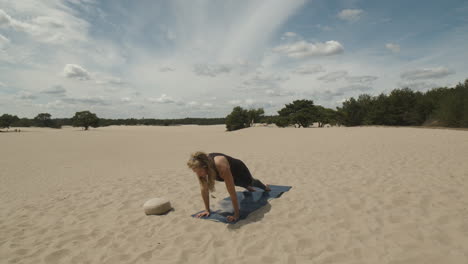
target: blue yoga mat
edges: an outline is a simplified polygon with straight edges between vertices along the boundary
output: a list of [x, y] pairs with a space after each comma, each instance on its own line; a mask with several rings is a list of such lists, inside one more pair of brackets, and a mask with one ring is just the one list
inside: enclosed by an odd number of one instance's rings
[[[293, 187], [289, 186], [269, 185], [271, 192], [264, 192], [263, 190], [257, 189], [259, 191], [251, 192], [247, 191], [241, 192], [236, 192], [238, 201], [240, 206], [240, 216], [238, 221], [246, 218], [252, 212], [266, 205], [268, 201], [275, 198], [279, 198], [283, 193], [288, 191]], [[226, 216], [233, 215], [233, 211], [232, 202], [230, 197], [226, 197], [218, 203], [218, 209], [214, 211], [212, 209], [210, 216], [206, 217], [202, 217], [199, 219], [203, 219], [230, 224], [236, 222], [228, 222]], [[199, 213], [204, 211], [201, 211], [190, 216], [194, 217]]]

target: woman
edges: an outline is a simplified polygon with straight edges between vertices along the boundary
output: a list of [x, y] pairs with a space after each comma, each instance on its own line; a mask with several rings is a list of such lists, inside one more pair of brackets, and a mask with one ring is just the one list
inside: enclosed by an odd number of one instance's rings
[[209, 191], [213, 192], [215, 189], [215, 180], [220, 181], [224, 181], [232, 201], [235, 215], [227, 217], [228, 222], [238, 221], [239, 215], [239, 207], [235, 190], [235, 186], [240, 186], [252, 192], [256, 190], [252, 187], [257, 187], [262, 189], [265, 191], [270, 191], [269, 185], [264, 185], [260, 180], [253, 178], [245, 164], [240, 160], [221, 153], [211, 153], [207, 154], [203, 152], [197, 152], [192, 154], [187, 164], [197, 176], [200, 184], [201, 191], [201, 195], [205, 205], [205, 211], [196, 215], [196, 217], [210, 216], [209, 201]]

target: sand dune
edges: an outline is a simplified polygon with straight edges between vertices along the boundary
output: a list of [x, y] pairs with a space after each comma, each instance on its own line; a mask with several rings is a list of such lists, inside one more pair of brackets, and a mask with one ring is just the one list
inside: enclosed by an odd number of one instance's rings
[[[443, 263], [468, 263], [468, 131], [433, 129], [374, 127], [297, 129], [291, 128], [257, 127], [226, 133], [223, 126], [180, 126], [176, 127], [105, 127], [85, 132], [75, 128], [52, 129], [24, 128], [21, 133], [0, 133], [0, 255], [1, 263], [290, 263], [386, 263], [390, 264]], [[190, 214], [204, 209], [195, 175], [184, 165], [190, 153], [197, 150], [226, 153], [244, 161], [254, 176], [267, 183], [294, 186], [291, 191], [234, 225], [229, 225], [191, 218]], [[164, 216], [145, 216], [141, 205], [152, 197], [168, 197], [175, 210]], [[223, 183], [217, 183], [214, 202], [228, 196]]]

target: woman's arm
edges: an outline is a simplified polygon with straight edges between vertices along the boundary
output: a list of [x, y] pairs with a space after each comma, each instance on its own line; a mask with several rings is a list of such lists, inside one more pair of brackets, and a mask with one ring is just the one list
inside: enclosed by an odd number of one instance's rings
[[216, 165], [221, 177], [223, 178], [226, 185], [227, 191], [229, 192], [233, 206], [234, 210], [234, 218], [236, 219], [232, 219], [232, 217], [228, 217], [228, 221], [230, 219], [234, 221], [238, 219], [240, 214], [239, 206], [236, 193], [235, 188], [234, 180], [231, 172], [230, 169], [228, 161], [223, 157], [223, 159], [220, 159], [218, 164], [217, 162]]
[[203, 184], [202, 186], [201, 184], [201, 195], [203, 199], [205, 207], [206, 212], [210, 212], [209, 192], [207, 184]]
[[239, 206], [235, 189], [234, 181], [231, 173], [229, 169], [229, 171], [225, 173], [227, 174], [225, 178], [224, 178], [226, 186], [231, 198], [234, 210], [234, 216], [236, 219], [234, 220], [237, 220], [239, 218], [240, 214]]
[[211, 215], [210, 214], [209, 205], [209, 195], [208, 188], [206, 184], [200, 184], [201, 191], [201, 195], [203, 199], [205, 206], [205, 211], [203, 211], [197, 214], [196, 217], [198, 218]]

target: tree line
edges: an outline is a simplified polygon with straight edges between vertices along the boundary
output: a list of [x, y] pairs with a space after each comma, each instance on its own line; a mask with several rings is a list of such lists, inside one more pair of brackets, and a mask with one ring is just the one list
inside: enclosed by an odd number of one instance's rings
[[424, 92], [414, 91], [408, 88], [400, 89], [394, 89], [389, 95], [381, 94], [377, 96], [371, 96], [367, 94], [360, 95], [357, 99], [351, 98], [343, 103], [342, 107], [337, 108], [340, 122], [344, 125], [348, 126], [371, 125], [408, 126], [418, 126], [423, 125], [453, 127], [468, 127], [468, 78], [464, 83], [460, 83], [452, 88], [437, 88]]
[[[443, 87], [431, 89], [426, 92], [414, 91], [408, 88], [394, 89], [387, 95], [383, 93], [377, 96], [366, 94], [359, 95], [357, 99], [353, 97], [343, 102], [341, 107], [337, 107], [336, 110], [317, 105], [311, 100], [296, 100], [277, 111], [278, 115], [267, 117], [263, 116], [257, 117], [262, 123], [274, 123], [280, 127], [292, 126], [299, 127], [308, 127], [314, 123], [321, 127], [325, 124], [351, 126], [374, 125], [403, 126], [437, 126], [461, 128], [468, 128], [468, 79], [452, 88]], [[226, 124], [228, 131], [251, 126], [245, 112], [249, 111], [236, 106], [228, 117]], [[263, 112], [263, 108], [256, 111]]]
[[39, 127], [60, 128], [63, 126], [83, 127], [86, 131], [91, 127], [102, 127], [114, 125], [147, 125], [162, 126], [185, 125], [195, 124], [198, 125], [214, 125], [225, 124], [225, 118], [194, 118], [172, 119], [157, 119], [145, 118], [137, 119], [133, 118], [123, 119], [111, 119], [99, 118], [96, 114], [89, 111], [83, 111], [79, 112], [76, 112], [72, 118], [52, 118], [51, 114], [47, 113], [41, 113], [32, 119], [26, 118], [19, 118], [16, 116], [8, 114], [3, 114], [0, 118], [0, 129], [14, 127]]
[[50, 113], [40, 113], [34, 119], [22, 118], [8, 114], [0, 115], [0, 128], [37, 126], [42, 127], [60, 128], [64, 126], [82, 127], [86, 130], [90, 127], [117, 125], [149, 125], [166, 126], [192, 124], [201, 125], [214, 125], [225, 124], [228, 131], [236, 130], [252, 126], [253, 123], [275, 124], [280, 127], [292, 126], [299, 127], [308, 127], [315, 123], [322, 128], [325, 124], [350, 126], [373, 125], [406, 126], [421, 126], [468, 127], [468, 79], [452, 88], [443, 87], [431, 89], [426, 92], [414, 91], [408, 88], [392, 90], [388, 95], [382, 94], [375, 96], [367, 94], [361, 94], [356, 98], [352, 97], [342, 103], [342, 106], [335, 109], [326, 108], [306, 99], [296, 100], [286, 105], [273, 116], [265, 116], [263, 108], [253, 109], [244, 109], [239, 106], [234, 107], [231, 113], [224, 118], [144, 119], [137, 119], [133, 118], [125, 119], [110, 119], [98, 118], [95, 114], [88, 111], [76, 112], [72, 118], [58, 118], [52, 119]]

